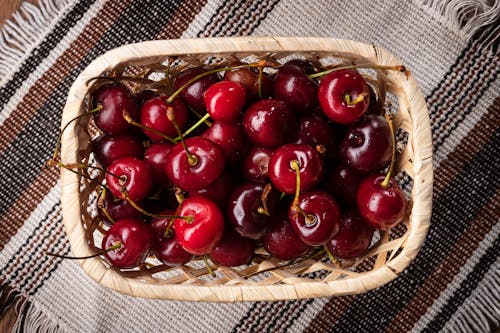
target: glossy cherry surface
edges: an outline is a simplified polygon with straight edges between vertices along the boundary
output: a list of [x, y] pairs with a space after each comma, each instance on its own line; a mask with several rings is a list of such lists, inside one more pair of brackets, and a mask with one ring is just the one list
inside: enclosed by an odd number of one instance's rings
[[114, 161], [123, 157], [134, 157], [141, 158], [144, 152], [144, 148], [141, 139], [135, 136], [127, 133], [121, 133], [123, 134], [111, 135], [102, 135], [93, 141], [93, 150], [96, 160], [101, 166], [106, 167]]
[[[170, 104], [167, 103], [165, 97], [158, 97], [149, 100], [142, 105], [140, 120], [141, 124], [149, 128], [151, 128], [164, 134], [169, 137], [176, 137], [178, 133], [172, 122], [167, 118], [167, 108], [172, 106], [175, 116], [175, 120], [181, 131], [185, 128], [188, 118], [188, 111], [185, 105], [180, 99], [176, 99]], [[165, 140], [161, 135], [152, 131], [144, 130], [145, 134], [154, 142]]]
[[239, 83], [225, 80], [212, 85], [204, 92], [204, 100], [207, 110], [213, 120], [224, 121], [230, 122], [236, 119], [242, 111], [246, 101], [247, 95], [245, 87]]
[[289, 209], [289, 216], [290, 222], [295, 231], [302, 241], [307, 244], [313, 246], [318, 246], [323, 245], [337, 233], [339, 229], [340, 215], [340, 209], [338, 205], [332, 197], [326, 191], [314, 190], [301, 194], [299, 198], [298, 207], [296, 207], [292, 204]]
[[236, 185], [236, 180], [234, 174], [230, 170], [226, 170], [215, 181], [206, 187], [202, 189], [195, 191], [189, 191], [189, 196], [200, 195], [206, 197], [210, 199], [217, 204], [220, 209], [223, 210], [225, 209], [228, 203], [229, 197], [232, 191]]
[[106, 250], [120, 242], [121, 246], [117, 249], [106, 252], [104, 255], [107, 261], [114, 267], [123, 269], [136, 267], [144, 261], [148, 254], [151, 248], [153, 240], [152, 232], [148, 225], [137, 219], [124, 219], [116, 222], [106, 233], [102, 241], [102, 249]]
[[[102, 202], [103, 206], [101, 207], [98, 206], [97, 212], [99, 217], [104, 224], [110, 226], [115, 222], [119, 220], [126, 219], [142, 219], [142, 213], [137, 210], [127, 201], [122, 199], [118, 199], [113, 196], [110, 192], [106, 192], [104, 199]], [[105, 209], [108, 214], [113, 220], [112, 222], [104, 212]]]
[[[218, 82], [220, 80], [216, 74], [211, 74], [197, 80], [193, 83], [186, 87], [180, 94], [183, 100], [198, 111], [205, 111], [205, 104], [203, 96], [206, 90], [212, 85]], [[182, 86], [199, 75], [203, 73], [207, 72], [207, 70], [201, 67], [192, 67], [182, 71], [175, 77], [173, 85], [175, 90], [179, 89]]]
[[233, 267], [248, 264], [251, 260], [253, 256], [255, 248], [255, 241], [241, 236], [229, 227], [225, 227], [222, 239], [210, 253], [211, 260], [216, 264], [222, 266]]
[[182, 248], [178, 240], [172, 235], [171, 237], [156, 240], [153, 245], [152, 251], [158, 260], [159, 260], [164, 264], [170, 266], [175, 266], [185, 264], [191, 261], [194, 257], [194, 256]]
[[311, 113], [313, 108], [318, 104], [317, 90], [318, 86], [315, 80], [311, 79], [301, 67], [296, 65], [287, 63], [280, 68], [275, 76], [274, 85], [274, 97], [285, 102], [291, 109], [300, 114], [307, 114]]
[[221, 147], [228, 162], [233, 165], [237, 164], [245, 154], [247, 150], [248, 142], [242, 127], [238, 122], [232, 122], [216, 121], [201, 135], [204, 137], [216, 143]]
[[317, 116], [307, 116], [299, 118], [298, 123], [298, 137], [295, 143], [298, 144], [306, 144], [311, 146], [314, 148], [325, 148], [325, 153], [330, 152], [335, 149], [335, 143], [333, 133], [331, 128], [327, 121]]
[[343, 165], [338, 165], [333, 171], [326, 182], [325, 186], [329, 193], [342, 205], [346, 207], [356, 208], [356, 197], [359, 185], [364, 177], [360, 174], [353, 170]]
[[256, 182], [267, 182], [269, 179], [269, 172], [268, 168], [270, 159], [273, 153], [273, 150], [268, 148], [253, 146], [250, 150], [246, 155], [242, 163], [241, 171], [245, 179]]
[[318, 92], [318, 99], [321, 107], [325, 115], [332, 121], [343, 124], [349, 124], [358, 120], [366, 113], [370, 100], [369, 89], [367, 84], [363, 77], [357, 71], [345, 69], [332, 72], [323, 77], [319, 85]]
[[379, 174], [375, 174], [364, 179], [360, 184], [357, 195], [357, 205], [359, 213], [365, 222], [376, 229], [387, 230], [399, 224], [405, 216], [407, 207], [407, 201], [398, 184], [392, 176], [387, 187], [381, 185], [386, 175]]
[[151, 170], [148, 164], [142, 160], [132, 157], [126, 157], [115, 161], [107, 168], [108, 173], [105, 175], [107, 185], [115, 197], [125, 199], [122, 193], [122, 189], [126, 190], [130, 199], [136, 202], [141, 200], [147, 197], [151, 191], [152, 187], [152, 175]]
[[153, 183], [168, 187], [171, 186], [171, 182], [170, 182], [166, 173], [167, 156], [173, 146], [173, 144], [169, 142], [157, 142], [152, 144], [147, 148], [144, 153], [144, 161], [150, 166], [152, 174]]
[[105, 133], [108, 134], [118, 134], [126, 132], [130, 129], [131, 125], [127, 122], [123, 116], [124, 109], [129, 114], [131, 118], [137, 120], [139, 113], [136, 101], [134, 97], [126, 87], [120, 84], [112, 83], [114, 84], [105, 84], [99, 87], [93, 94], [91, 98], [91, 105], [93, 110], [99, 106], [103, 107], [100, 111], [94, 114], [94, 121], [97, 127]]
[[386, 119], [382, 116], [368, 115], [365, 119], [355, 124], [351, 125], [340, 146], [339, 153], [340, 159], [343, 164], [361, 173], [370, 173], [379, 171], [390, 161], [392, 154], [392, 134], [390, 128]]
[[223, 150], [217, 144], [212, 141], [202, 137], [192, 137], [185, 140], [185, 143], [190, 154], [194, 156], [196, 161], [192, 166], [188, 160], [187, 154], [181, 143], [176, 144], [171, 150], [167, 157], [168, 161], [166, 168], [166, 172], [171, 182], [176, 186], [186, 191], [194, 191], [202, 189], [214, 182], [223, 172], [225, 164], [225, 159]]
[[343, 212], [340, 222], [340, 231], [326, 244], [334, 256], [344, 259], [352, 259], [357, 257], [367, 250], [372, 240], [374, 232], [374, 229], [363, 222], [357, 211], [354, 210], [350, 211]]
[[186, 251], [195, 255], [202, 255], [207, 254], [213, 250], [221, 238], [224, 228], [224, 218], [220, 210], [214, 202], [202, 196], [194, 196], [186, 199], [181, 203], [177, 211], [178, 216], [189, 217], [190, 220], [175, 218], [174, 223], [175, 237]]
[[[236, 82], [244, 86], [247, 92], [247, 100], [254, 100], [259, 98], [259, 75], [257, 71], [246, 68], [237, 69], [226, 71], [224, 75], [224, 79], [229, 81]], [[262, 98], [267, 98], [272, 96], [273, 92], [273, 84], [268, 75], [269, 74], [263, 73], [260, 82]], [[242, 65], [237, 63], [236, 63], [231, 65]]]
[[275, 150], [269, 162], [269, 176], [272, 183], [278, 190], [287, 194], [294, 194], [296, 189], [296, 172], [292, 167], [292, 161], [297, 161], [299, 165], [300, 178], [300, 191], [302, 192], [313, 188], [321, 181], [324, 171], [324, 167], [322, 159], [315, 149], [310, 146], [301, 144], [287, 144]]
[[268, 99], [264, 100], [260, 100], [251, 105], [245, 112], [243, 119], [243, 127], [246, 134], [251, 141], [256, 145], [271, 148], [277, 147], [291, 141], [296, 137], [297, 129], [297, 125], [295, 117], [292, 111], [288, 108], [284, 102], [274, 99]]

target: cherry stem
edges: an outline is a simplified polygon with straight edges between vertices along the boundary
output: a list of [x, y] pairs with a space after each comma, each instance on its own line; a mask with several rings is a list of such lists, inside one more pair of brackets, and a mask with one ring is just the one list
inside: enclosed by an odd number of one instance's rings
[[[187, 105], [189, 110], [196, 116], [200, 119], [203, 117], [200, 113], [197, 112], [194, 108], [189, 105]], [[212, 126], [212, 124], [209, 120], [205, 119], [205, 121], [204, 121], [207, 126], [210, 127]]]
[[208, 261], [208, 257], [209, 256], [205, 255], [203, 257], [204, 262], [208, 272], [212, 277], [216, 277], [216, 276], [210, 265]]
[[310, 78], [317, 78], [328, 74], [335, 71], [347, 69], [356, 69], [361, 68], [372, 69], [393, 70], [398, 71], [404, 73], [407, 78], [410, 74], [409, 70], [407, 70], [405, 66], [401, 65], [393, 66], [371, 65], [346, 65], [348, 66], [343, 66], [332, 68], [328, 70], [312, 74], [309, 75]]
[[179, 137], [180, 137], [181, 143], [186, 153], [188, 162], [190, 166], [196, 166], [198, 162], [198, 158], [194, 155], [190, 153], [186, 144], [182, 133], [176, 121], [175, 116], [175, 112], [173, 108], [174, 107], [169, 106], [166, 112], [168, 120], [171, 122], [178, 133]]
[[133, 120], [128, 111], [124, 109], [122, 113], [123, 117], [126, 121], [128, 123], [132, 125], [140, 128], [146, 131], [149, 131], [154, 133], [174, 144], [176, 144], [176, 141], [170, 137], [163, 133], [153, 128], [144, 125]]
[[175, 98], [185, 89], [198, 80], [205, 77], [216, 73], [230, 70], [234, 70], [243, 68], [260, 67], [264, 67], [268, 63], [264, 60], [260, 60], [259, 62], [229, 67], [225, 67], [213, 69], [202, 73], [196, 76], [177, 89], [167, 100], [167, 103], [172, 103]]
[[261, 198], [262, 206], [259, 207], [257, 211], [258, 211], [258, 213], [263, 215], [270, 216], [270, 212], [267, 204], [267, 200], [269, 195], [272, 190], [272, 186], [269, 182], [264, 188], [262, 194], [261, 193]]
[[292, 213], [295, 215], [300, 214], [298, 213], [302, 214], [305, 220], [306, 224], [310, 225], [315, 223], [316, 222], [316, 218], [314, 215], [308, 214], [301, 209], [299, 204], [300, 190], [301, 183], [300, 178], [300, 168], [299, 163], [297, 160], [293, 160], [290, 162], [290, 166], [296, 173], [296, 189], [294, 198], [291, 207]]
[[340, 265], [338, 261], [334, 256], [332, 252], [330, 250], [325, 244], [323, 247], [329, 258], [332, 263], [336, 265]]
[[185, 196], [183, 190], [180, 188], [176, 187], [175, 192], [175, 197], [178, 203], [180, 204], [185, 200]]
[[349, 94], [345, 94], [344, 97], [344, 101], [348, 104], [346, 105], [352, 106], [357, 104], [363, 101], [369, 94], [365, 92], [364, 92], [360, 94], [353, 100], [352, 101], [352, 96]]
[[191, 133], [198, 127], [208, 119], [210, 118], [210, 115], [207, 113], [202, 117], [193, 125], [181, 135], [173, 139], [177, 142], [182, 139], [181, 138], [181, 137], [185, 137]]
[[394, 124], [392, 115], [386, 112], [385, 117], [386, 118], [391, 131], [392, 149], [392, 154], [391, 159], [390, 166], [385, 178], [384, 179], [381, 183], [381, 187], [385, 188], [389, 186], [391, 176], [394, 170], [395, 163], [396, 147]]
[[[111, 172], [99, 167], [87, 165], [88, 164], [78, 164], [74, 163], [68, 164], [64, 164], [61, 162], [56, 162], [50, 165], [56, 166], [67, 169], [92, 169], [97, 170], [106, 174], [108, 174], [120, 180], [124, 178]], [[50, 164], [53, 161], [49, 161]]]
[[87, 259], [99, 256], [111, 251], [119, 249], [122, 247], [122, 243], [120, 241], [116, 241], [109, 249], [103, 250], [95, 254], [87, 256], [81, 257], [77, 257], [61, 255], [53, 253], [46, 252], [47, 255], [65, 259], [79, 260], [80, 259]]
[[115, 221], [111, 216], [108, 211], [105, 207], [104, 203], [106, 194], [106, 189], [107, 188], [103, 187], [98, 196], [97, 202], [97, 206], [104, 214], [109, 221], [114, 224], [115, 222]]

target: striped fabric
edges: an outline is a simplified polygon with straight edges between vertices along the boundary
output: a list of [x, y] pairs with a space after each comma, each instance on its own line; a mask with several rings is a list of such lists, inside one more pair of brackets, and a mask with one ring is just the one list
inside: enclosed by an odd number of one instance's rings
[[[441, 1], [374, 1], [238, 0], [170, 1], [40, 0], [40, 6], [25, 4], [13, 22], [6, 24], [0, 34], [0, 330], [23, 332], [392, 332], [489, 332], [499, 328], [500, 322], [499, 202], [500, 144], [500, 59], [498, 55], [500, 6], [497, 1], [460, 2], [455, 0]], [[399, 56], [419, 82], [428, 102], [433, 135], [435, 172], [433, 213], [429, 235], [419, 255], [400, 277], [387, 285], [362, 295], [277, 302], [255, 302], [228, 304], [146, 300], [125, 296], [101, 287], [85, 275], [76, 262], [48, 256], [44, 252], [71, 253], [62, 223], [58, 171], [45, 167], [58, 135], [62, 110], [69, 87], [81, 71], [95, 58], [107, 50], [128, 43], [156, 39], [236, 35], [284, 35], [325, 36], [360, 40], [381, 45]]]

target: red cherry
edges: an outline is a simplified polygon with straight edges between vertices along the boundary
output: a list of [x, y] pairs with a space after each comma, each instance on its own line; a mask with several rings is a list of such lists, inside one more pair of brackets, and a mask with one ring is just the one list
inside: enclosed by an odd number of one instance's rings
[[210, 199], [211, 200], [216, 203], [221, 210], [225, 209], [229, 200], [229, 196], [236, 184], [236, 180], [234, 174], [230, 171], [227, 170], [218, 178], [211, 184], [204, 188], [196, 191], [190, 191], [189, 194], [191, 196], [200, 195]]
[[302, 68], [293, 64], [286, 63], [278, 71], [275, 77], [274, 84], [274, 97], [285, 102], [289, 107], [297, 113], [304, 114], [309, 114], [318, 103], [317, 96], [317, 91], [318, 87], [316, 81], [310, 78]]
[[101, 110], [94, 114], [94, 121], [97, 127], [105, 133], [108, 134], [118, 134], [126, 132], [130, 129], [131, 125], [127, 122], [123, 116], [123, 111], [126, 111], [132, 119], [137, 120], [139, 113], [136, 101], [134, 97], [126, 87], [120, 84], [113, 83], [100, 86], [94, 93], [91, 98], [91, 104], [93, 109], [94, 109], [101, 105]]
[[211, 260], [218, 265], [222, 266], [233, 267], [248, 264], [251, 260], [253, 256], [255, 248], [255, 241], [241, 236], [231, 228], [225, 227], [222, 239], [210, 253]]
[[344, 206], [354, 208], [356, 207], [356, 197], [359, 185], [364, 177], [351, 169], [342, 165], [337, 166], [328, 179], [326, 183], [326, 188], [330, 194]]
[[332, 72], [325, 76], [321, 81], [318, 90], [318, 97], [320, 105], [325, 115], [332, 121], [343, 124], [349, 124], [358, 120], [366, 113], [370, 100], [369, 88], [364, 78], [357, 71], [345, 69]]
[[103, 223], [109, 226], [113, 224], [112, 222], [104, 212], [103, 210], [104, 208], [109, 215], [115, 222], [119, 220], [126, 219], [142, 219], [142, 213], [135, 209], [128, 201], [120, 199], [115, 198], [110, 192], [106, 192], [104, 199], [102, 208], [98, 208], [97, 213]]
[[[161, 217], [156, 217], [151, 220], [150, 225], [150, 226], [156, 237], [161, 239], [168, 238], [166, 235], [167, 229], [171, 231], [171, 226], [172, 220], [171, 218]], [[159, 212], [159, 215], [167, 215], [174, 216], [175, 214], [175, 210], [173, 209], [164, 209]]]
[[272, 149], [262, 147], [258, 147], [254, 146], [246, 156], [243, 161], [241, 170], [245, 179], [256, 182], [264, 182], [268, 181], [269, 177], [269, 170], [268, 172], [269, 161], [273, 153]]
[[291, 205], [288, 213], [291, 224], [297, 234], [304, 243], [313, 246], [318, 246], [323, 245], [335, 235], [339, 231], [340, 211], [338, 205], [329, 194], [323, 191], [316, 190], [301, 194], [299, 198], [298, 207], [293, 204]]
[[[177, 130], [167, 116], [167, 110], [170, 105], [172, 107], [175, 115], [175, 119], [180, 129], [184, 129], [188, 119], [188, 111], [184, 104], [178, 99], [174, 99], [172, 103], [168, 104], [165, 97], [156, 97], [145, 102], [141, 109], [141, 124], [145, 126], [156, 130], [170, 137], [177, 137]], [[152, 140], [156, 142], [164, 140], [165, 138], [158, 134], [151, 131], [145, 130], [145, 134]]]
[[136, 202], [141, 200], [147, 197], [151, 191], [152, 187], [152, 182], [151, 171], [147, 163], [134, 157], [126, 157], [115, 161], [107, 168], [106, 179], [107, 184], [114, 196], [121, 199], [125, 199], [122, 190], [126, 190], [130, 199]]
[[151, 99], [155, 98], [159, 96], [157, 92], [152, 90], [151, 90], [146, 89], [142, 90], [136, 94], [136, 99], [140, 108], [144, 105], [144, 103]]
[[210, 86], [204, 93], [204, 100], [207, 110], [213, 120], [224, 121], [230, 122], [233, 121], [238, 117], [246, 102], [246, 91], [244, 86], [236, 82], [228, 81], [220, 81]]
[[166, 172], [167, 156], [174, 145], [169, 142], [158, 142], [152, 144], [148, 147], [144, 153], [144, 160], [150, 167], [152, 173], [153, 179], [153, 183], [158, 184], [162, 186], [168, 187], [172, 185], [168, 178]]
[[[206, 90], [212, 85], [219, 81], [217, 74], [212, 74], [199, 79], [180, 92], [180, 95], [185, 102], [200, 112], [205, 110], [205, 105], [204, 101], [203, 96]], [[189, 81], [193, 79], [197, 76], [208, 71], [203, 68], [199, 67], [193, 67], [184, 70], [179, 73], [174, 80], [174, 89], [177, 90]]]
[[120, 245], [117, 249], [106, 252], [104, 255], [108, 262], [114, 267], [124, 269], [136, 267], [146, 259], [152, 245], [152, 241], [153, 237], [150, 228], [145, 224], [139, 220], [133, 219], [124, 219], [116, 222], [106, 233], [102, 241], [102, 249], [107, 250], [115, 245], [119, 242]]
[[210, 128], [205, 131], [202, 136], [218, 144], [223, 150], [227, 160], [229, 162], [233, 165], [237, 164], [245, 153], [247, 148], [248, 143], [242, 127], [240, 124], [232, 122], [215, 121]]
[[357, 206], [360, 214], [364, 221], [376, 229], [387, 230], [395, 226], [401, 222], [406, 213], [407, 201], [395, 179], [391, 177], [386, 187], [382, 184], [385, 178], [384, 174], [378, 174], [369, 176], [362, 181], [359, 187], [357, 195]]
[[326, 152], [330, 152], [334, 150], [335, 142], [333, 133], [331, 128], [327, 121], [317, 116], [308, 116], [300, 118], [298, 121], [299, 133], [297, 140], [294, 143], [301, 144], [306, 144], [311, 146], [314, 148], [324, 148]]
[[126, 133], [115, 135], [103, 135], [94, 140], [93, 145], [93, 150], [96, 160], [101, 166], [106, 167], [114, 161], [124, 157], [134, 157], [141, 158], [144, 152], [144, 148], [141, 140], [136, 136]]
[[263, 238], [263, 246], [270, 255], [283, 260], [290, 260], [306, 254], [310, 247], [301, 240], [294, 230], [289, 221], [288, 217], [288, 213], [286, 209], [282, 209], [273, 220], [273, 221]]
[[248, 138], [257, 145], [270, 148], [274, 148], [291, 141], [295, 138], [297, 131], [297, 124], [293, 112], [288, 108], [284, 102], [274, 99], [269, 99], [265, 100], [260, 100], [251, 105], [246, 111], [243, 118], [243, 127]]
[[224, 169], [225, 163], [224, 153], [219, 145], [203, 137], [192, 137], [185, 140], [185, 144], [191, 155], [194, 156], [194, 162], [191, 162], [182, 144], [179, 143], [173, 147], [167, 156], [166, 173], [171, 182], [176, 186], [186, 191], [194, 191], [202, 189], [206, 187], [212, 183], [220, 176]]
[[[226, 71], [224, 75], [224, 79], [230, 81], [239, 83], [245, 87], [247, 94], [248, 100], [255, 100], [259, 98], [259, 73], [248, 68], [241, 68], [237, 69], [231, 70]], [[269, 77], [269, 75], [263, 72], [261, 79], [261, 88], [262, 98], [267, 98], [273, 96], [273, 83]], [[241, 63], [234, 63], [229, 66], [234, 66], [241, 65]]]
[[340, 223], [340, 231], [327, 243], [328, 249], [332, 252], [334, 256], [344, 259], [352, 259], [357, 257], [367, 250], [372, 240], [374, 232], [374, 229], [363, 222], [357, 211], [347, 211], [342, 216]]
[[213, 201], [201, 196], [195, 196], [186, 199], [181, 203], [177, 211], [177, 215], [188, 219], [175, 218], [174, 223], [175, 237], [186, 251], [195, 255], [202, 255], [207, 254], [212, 251], [221, 238], [224, 227], [224, 219], [222, 214], [217, 206]]
[[178, 240], [174, 236], [168, 237], [170, 238], [157, 239], [153, 246], [152, 250], [154, 254], [160, 261], [166, 265], [170, 266], [174, 266], [186, 264], [193, 259], [193, 255], [183, 249]]
[[315, 149], [308, 145], [288, 144], [275, 150], [269, 162], [269, 176], [272, 183], [278, 190], [287, 194], [294, 194], [296, 189], [296, 172], [292, 167], [292, 161], [297, 161], [299, 165], [300, 169], [301, 182], [300, 187], [301, 192], [311, 189], [317, 185], [322, 179], [324, 170], [323, 161]]

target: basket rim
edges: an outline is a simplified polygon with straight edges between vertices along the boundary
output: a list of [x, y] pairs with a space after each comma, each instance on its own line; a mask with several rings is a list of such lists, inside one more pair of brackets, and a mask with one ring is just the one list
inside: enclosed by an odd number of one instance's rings
[[[410, 99], [413, 134], [415, 138], [412, 143], [413, 159], [414, 187], [412, 191], [413, 203], [410, 228], [407, 243], [400, 253], [382, 267], [349, 278], [325, 282], [316, 282], [270, 285], [216, 285], [204, 286], [181, 284], [151, 284], [139, 279], [123, 277], [117, 272], [104, 266], [99, 258], [81, 259], [79, 263], [90, 277], [102, 285], [128, 295], [149, 298], [192, 301], [230, 302], [239, 301], [270, 301], [346, 295], [362, 293], [381, 286], [395, 279], [409, 264], [416, 256], [424, 241], [428, 231], [432, 206], [432, 145], [429, 116], [424, 97], [413, 76], [406, 78], [400, 73], [394, 73], [395, 77], [401, 84], [403, 90]], [[290, 52], [332, 52], [358, 55], [374, 63], [386, 65], [398, 65], [402, 63], [398, 58], [385, 49], [375, 45], [351, 40], [323, 37], [253, 37], [227, 37], [157, 40], [124, 45], [110, 50], [98, 57], [82, 71], [70, 88], [62, 116], [61, 127], [80, 112], [87, 88], [86, 83], [88, 79], [92, 78], [126, 60], [158, 56], [213, 53]], [[79, 177], [74, 173], [61, 169], [61, 196], [63, 221], [74, 256], [86, 256], [92, 254], [84, 238], [79, 199]], [[73, 122], [63, 134], [61, 144], [61, 158], [64, 163], [77, 163], [78, 136], [75, 131], [76, 127]]]

